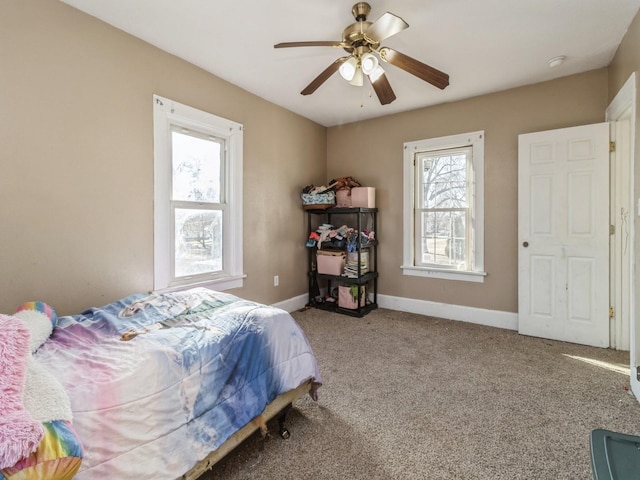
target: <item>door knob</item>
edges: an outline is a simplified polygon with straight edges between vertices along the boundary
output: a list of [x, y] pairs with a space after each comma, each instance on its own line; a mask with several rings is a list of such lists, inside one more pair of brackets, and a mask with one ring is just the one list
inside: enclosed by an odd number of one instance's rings
[[525, 248], [529, 246], [529, 242], [525, 241], [524, 241], [522, 245], [524, 246], [522, 247], [526, 247]]

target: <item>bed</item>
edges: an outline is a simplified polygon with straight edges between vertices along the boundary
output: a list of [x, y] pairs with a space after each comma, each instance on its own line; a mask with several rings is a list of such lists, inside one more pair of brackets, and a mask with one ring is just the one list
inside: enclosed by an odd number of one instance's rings
[[[162, 294], [135, 294], [99, 308], [92, 308], [79, 315], [60, 317], [51, 337], [34, 353], [34, 358], [58, 379], [68, 394], [73, 415], [72, 423], [64, 424], [67, 443], [73, 443], [74, 436], [81, 443], [56, 454], [59, 460], [81, 457], [81, 465], [73, 478], [80, 480], [195, 479], [257, 429], [264, 430], [269, 419], [286, 411], [295, 400], [308, 393], [315, 400], [322, 381], [315, 357], [304, 333], [292, 317], [283, 310], [245, 300], [230, 294], [198, 288], [185, 291]], [[19, 476], [21, 466], [2, 472], [7, 479], [59, 480], [64, 478], [61, 465], [57, 476], [34, 472], [31, 476]], [[32, 467], [42, 459], [41, 446], [22, 465]], [[51, 468], [53, 456], [49, 455], [48, 461]]]

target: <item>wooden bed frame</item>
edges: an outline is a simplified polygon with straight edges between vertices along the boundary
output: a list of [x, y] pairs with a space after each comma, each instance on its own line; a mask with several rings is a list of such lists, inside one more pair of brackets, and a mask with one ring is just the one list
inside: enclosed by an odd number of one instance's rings
[[266, 407], [262, 414], [239, 430], [217, 449], [212, 452], [204, 459], [198, 463], [188, 472], [181, 476], [178, 480], [196, 480], [225, 456], [257, 430], [262, 429], [263, 436], [266, 432], [266, 423], [277, 415], [282, 412], [280, 419], [280, 435], [284, 438], [288, 438], [289, 432], [283, 427], [284, 417], [293, 403], [300, 398], [309, 393], [312, 386], [312, 381], [308, 380], [295, 389], [291, 390], [280, 395]]

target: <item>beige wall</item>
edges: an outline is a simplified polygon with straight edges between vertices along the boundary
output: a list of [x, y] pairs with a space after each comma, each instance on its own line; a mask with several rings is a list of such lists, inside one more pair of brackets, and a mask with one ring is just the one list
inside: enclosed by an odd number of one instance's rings
[[[378, 189], [381, 294], [513, 312], [517, 311], [517, 134], [602, 121], [608, 101], [639, 63], [639, 18], [635, 20], [611, 67], [546, 83], [358, 123], [326, 129], [248, 93], [220, 79], [59, 2], [40, 0], [0, 0], [0, 145], [0, 272], [0, 312], [9, 313], [24, 301], [38, 299], [49, 302], [64, 315], [135, 292], [151, 290], [153, 273], [153, 173], [152, 96], [153, 92], [245, 124], [245, 287], [233, 293], [268, 303], [288, 299], [306, 292], [305, 216], [299, 206], [299, 190], [305, 185], [348, 174]], [[401, 276], [402, 182], [402, 148], [403, 142], [483, 129], [486, 133], [485, 178], [485, 262], [488, 275], [484, 285]], [[272, 287], [275, 274], [280, 275], [280, 288]]]
[[[0, 236], [0, 312], [11, 313], [23, 302], [38, 299], [48, 302], [63, 314], [106, 303], [130, 293], [149, 291], [153, 285], [153, 171], [152, 97], [155, 93], [244, 124], [245, 287], [233, 293], [270, 304], [305, 292], [304, 218], [298, 193], [305, 184], [326, 182], [326, 129], [244, 91], [181, 60], [54, 0], [0, 0]], [[280, 275], [280, 287], [273, 287], [273, 275]]]
[[[518, 134], [599, 122], [603, 122], [607, 101], [607, 70], [599, 70], [526, 87], [329, 129], [327, 155], [327, 173], [329, 178], [352, 175], [364, 184], [377, 188], [377, 205], [379, 209], [379, 292], [387, 295], [511, 312], [517, 312], [517, 150]], [[468, 132], [485, 130], [485, 269], [488, 274], [483, 284], [475, 283], [430, 279], [402, 275], [400, 268], [402, 261], [402, 163], [404, 142]]]
[[[608, 99], [611, 101], [633, 72], [638, 72], [640, 68], [640, 11], [633, 20], [622, 41], [612, 61], [609, 66]], [[635, 140], [640, 140], [637, 134]]]

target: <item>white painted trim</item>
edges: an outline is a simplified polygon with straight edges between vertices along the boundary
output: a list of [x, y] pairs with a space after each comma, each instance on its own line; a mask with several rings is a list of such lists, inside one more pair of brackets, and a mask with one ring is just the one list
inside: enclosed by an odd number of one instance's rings
[[438, 269], [427, 267], [421, 267], [410, 265], [408, 266], [404, 265], [400, 267], [405, 275], [452, 280], [465, 281], [479, 283], [483, 283], [487, 272], [481, 272], [471, 271]]
[[638, 112], [636, 111], [637, 99], [637, 87], [636, 72], [632, 72], [623, 86], [617, 93], [613, 100], [606, 110], [606, 121], [614, 121], [620, 118], [629, 108], [631, 109], [630, 122], [631, 145], [630, 154], [630, 169], [631, 195], [630, 204], [629, 229], [631, 233], [630, 243], [632, 246], [630, 254], [631, 274], [630, 287], [630, 301], [629, 310], [631, 319], [629, 329], [630, 363], [630, 382], [631, 388], [636, 398], [640, 401], [640, 382], [637, 378], [635, 371], [640, 363], [638, 359], [640, 355], [638, 348], [640, 344], [640, 318], [637, 314], [636, 309], [635, 294], [636, 290], [635, 263], [635, 221], [636, 215], [640, 215], [640, 204], [636, 210], [634, 179], [635, 175], [636, 121]]
[[[378, 307], [387, 309], [464, 322], [517, 331], [518, 327], [518, 317], [517, 313], [506, 312], [434, 302], [422, 300], [377, 294]], [[271, 305], [292, 313], [305, 307], [308, 301], [308, 295], [304, 294]]]
[[635, 103], [632, 101], [635, 99], [636, 91], [636, 74], [634, 71], [629, 77], [623, 86], [618, 92], [606, 110], [606, 121], [613, 121], [617, 119], [630, 107], [635, 110]]
[[[402, 267], [404, 275], [423, 276], [456, 280], [483, 282], [485, 273], [484, 268], [484, 147], [485, 136], [484, 131], [473, 132], [408, 142], [404, 142], [403, 165], [403, 260]], [[473, 256], [471, 270], [481, 276], [472, 278], [459, 275], [460, 271], [452, 271], [446, 275], [442, 273], [443, 269], [417, 266], [414, 261], [414, 221], [415, 177], [414, 156], [416, 152], [462, 147], [467, 146], [472, 146], [473, 184], [473, 201], [471, 206], [473, 214]], [[433, 272], [425, 275], [425, 268]]]
[[159, 293], [159, 294], [171, 292], [183, 291], [198, 287], [206, 288], [217, 291], [223, 291], [236, 288], [241, 288], [243, 285], [243, 281], [246, 276], [247, 275], [243, 274], [242, 275], [225, 277], [214, 280], [192, 283], [181, 285], [175, 285], [160, 289], [154, 290], [153, 293]]
[[[241, 124], [154, 94], [153, 99], [154, 143], [154, 291], [169, 291], [180, 290], [197, 285], [211, 285], [217, 290], [223, 290], [242, 287], [245, 276], [243, 269], [243, 125]], [[224, 139], [225, 148], [225, 173], [224, 178], [228, 216], [224, 220], [223, 261], [225, 270], [209, 275], [195, 275], [188, 279], [175, 279], [172, 271], [171, 262], [173, 251], [170, 198], [171, 186], [171, 128], [172, 124]]]
[[303, 294], [271, 305], [273, 306], [282, 309], [290, 313], [301, 309], [305, 307], [308, 302], [309, 297], [308, 294]]
[[518, 314], [516, 313], [483, 309], [479, 308], [448, 304], [408, 298], [391, 296], [378, 294], [377, 297], [379, 307], [393, 310], [419, 314], [452, 320], [460, 321], [494, 327], [518, 331]]

